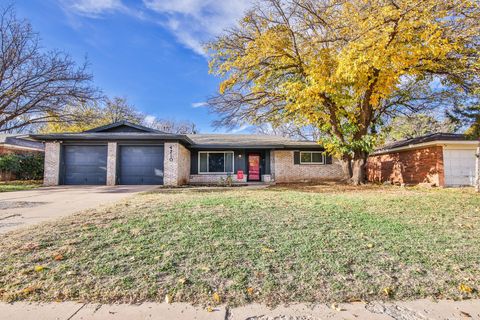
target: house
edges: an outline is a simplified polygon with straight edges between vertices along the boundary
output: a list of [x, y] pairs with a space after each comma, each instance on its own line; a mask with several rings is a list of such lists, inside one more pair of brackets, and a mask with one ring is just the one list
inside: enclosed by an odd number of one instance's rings
[[[24, 154], [39, 153], [43, 153], [44, 146], [41, 142], [28, 140], [28, 137], [25, 135], [11, 134], [0, 134], [0, 157], [9, 154]], [[12, 172], [8, 171], [0, 170], [0, 181], [11, 181], [17, 179], [16, 175]]]
[[389, 182], [397, 184], [426, 184], [443, 187], [460, 186], [475, 186], [476, 158], [476, 149], [479, 145], [479, 140], [473, 140], [461, 134], [436, 133], [396, 142], [377, 150], [368, 157], [367, 164], [367, 176], [369, 181], [376, 182]]
[[37, 141], [33, 141], [29, 140], [27, 135], [9, 134], [0, 134], [0, 156], [6, 154], [13, 153], [18, 154], [42, 152], [44, 151], [44, 147], [42, 143]]
[[215, 184], [230, 177], [234, 183], [259, 182], [269, 183], [276, 182], [297, 182], [341, 179], [342, 171], [340, 163], [329, 155], [317, 143], [308, 141], [297, 141], [275, 136], [219, 134], [195, 134], [191, 135], [171, 134], [127, 122], [123, 121], [79, 133], [39, 134], [31, 135], [32, 139], [45, 142], [45, 168], [44, 185], [104, 185], [145, 184], [175, 186], [186, 184]]

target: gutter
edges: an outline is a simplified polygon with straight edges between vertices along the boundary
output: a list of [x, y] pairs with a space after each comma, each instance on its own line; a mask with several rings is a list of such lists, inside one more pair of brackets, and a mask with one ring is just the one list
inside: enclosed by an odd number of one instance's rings
[[385, 154], [393, 152], [398, 152], [418, 149], [431, 146], [444, 146], [449, 144], [470, 145], [475, 146], [480, 144], [480, 140], [441, 140], [437, 141], [433, 141], [416, 144], [412, 144], [405, 146], [398, 147], [389, 149], [384, 149], [375, 151], [369, 155], [371, 156]]

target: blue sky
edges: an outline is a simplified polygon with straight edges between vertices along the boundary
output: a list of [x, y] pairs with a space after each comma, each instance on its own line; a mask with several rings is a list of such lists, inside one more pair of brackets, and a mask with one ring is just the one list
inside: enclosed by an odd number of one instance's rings
[[[158, 118], [195, 121], [201, 132], [212, 132], [211, 121], [215, 119], [201, 103], [217, 91], [219, 79], [208, 73], [208, 62], [201, 49], [201, 43], [210, 39], [235, 22], [247, 7], [247, 0], [89, 0], [19, 0], [14, 3], [19, 17], [28, 19], [42, 38], [42, 45], [47, 49], [59, 49], [68, 53], [81, 64], [87, 56], [95, 84], [110, 96], [124, 96], [142, 112]], [[13, 2], [0, 0], [8, 4]]]

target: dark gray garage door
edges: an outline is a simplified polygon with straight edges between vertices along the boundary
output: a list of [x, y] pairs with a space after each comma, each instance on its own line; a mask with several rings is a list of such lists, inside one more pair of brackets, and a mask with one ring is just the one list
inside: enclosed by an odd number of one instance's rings
[[164, 150], [163, 146], [120, 146], [120, 157], [119, 184], [130, 185], [152, 185], [163, 184], [164, 168]]
[[107, 157], [107, 146], [64, 146], [63, 158], [64, 167], [63, 180], [63, 184], [70, 185], [106, 185]]

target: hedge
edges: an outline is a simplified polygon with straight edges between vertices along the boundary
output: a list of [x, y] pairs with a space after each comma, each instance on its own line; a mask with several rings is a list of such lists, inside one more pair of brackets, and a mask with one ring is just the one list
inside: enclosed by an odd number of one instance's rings
[[44, 155], [39, 153], [32, 153], [30, 154], [8, 154], [0, 156], [0, 171], [13, 173], [18, 180], [39, 180], [43, 178], [44, 162]]

